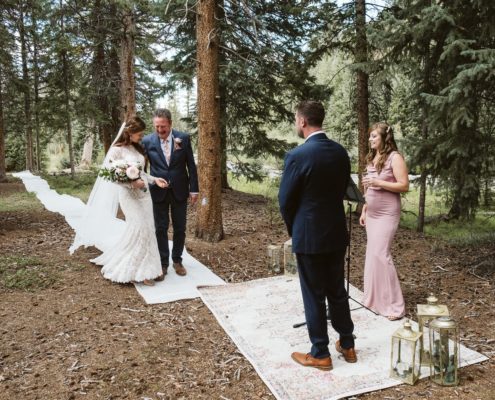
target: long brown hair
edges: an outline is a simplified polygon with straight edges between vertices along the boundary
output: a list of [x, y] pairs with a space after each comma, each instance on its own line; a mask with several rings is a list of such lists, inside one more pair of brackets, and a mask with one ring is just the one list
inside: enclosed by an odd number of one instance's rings
[[145, 155], [145, 152], [141, 144], [137, 143], [133, 143], [130, 138], [132, 134], [144, 131], [146, 129], [146, 125], [142, 119], [137, 116], [135, 116], [128, 119], [125, 126], [122, 134], [115, 144], [115, 146], [128, 146], [132, 145], [137, 151], [143, 155]]
[[381, 148], [377, 150], [370, 148], [366, 160], [368, 164], [372, 164], [375, 157], [378, 151], [379, 156], [377, 161], [375, 165], [374, 165], [378, 173], [380, 173], [390, 153], [394, 151], [398, 151], [397, 145], [394, 138], [393, 133], [393, 128], [388, 124], [384, 122], [380, 122], [373, 124], [369, 130], [369, 133], [376, 130], [380, 136], [381, 140]]

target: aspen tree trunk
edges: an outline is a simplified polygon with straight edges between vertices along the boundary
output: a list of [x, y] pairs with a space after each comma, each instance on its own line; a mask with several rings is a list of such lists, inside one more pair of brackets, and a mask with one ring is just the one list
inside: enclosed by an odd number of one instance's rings
[[[80, 168], [85, 169], [90, 169], [92, 163], [93, 145], [94, 145], [93, 132], [91, 132], [86, 135], [85, 142], [84, 142], [82, 154], [81, 159], [79, 164]], [[96, 123], [92, 128], [97, 129]]]
[[120, 69], [121, 81], [121, 117], [122, 121], [125, 121], [136, 114], [135, 88], [134, 65], [135, 37], [135, 22], [132, 8], [124, 10], [123, 23], [123, 32], [121, 44]]
[[5, 149], [5, 135], [3, 115], [3, 73], [1, 63], [0, 65], [0, 182], [4, 182], [7, 180], [6, 175]]
[[31, 122], [32, 118], [31, 111], [31, 105], [30, 88], [28, 68], [27, 64], [28, 60], [25, 26], [24, 23], [24, 11], [21, 5], [21, 9], [18, 23], [19, 31], [19, 38], [21, 45], [21, 54], [22, 70], [24, 94], [24, 109], [25, 127], [26, 149], [26, 169], [32, 171], [33, 169], [33, 143], [32, 126]]
[[210, 242], [220, 241], [223, 237], [223, 228], [221, 202], [221, 139], [219, 93], [219, 35], [215, 16], [216, 8], [216, 0], [199, 0], [197, 18], [197, 47], [198, 65], [197, 69], [198, 83], [197, 91], [199, 143], [198, 147], [199, 165], [199, 185], [200, 191], [197, 217], [196, 236]]
[[[362, 177], [362, 172], [366, 170], [366, 156], [368, 152], [369, 107], [368, 75], [364, 70], [359, 69], [356, 76], [357, 92], [356, 106], [358, 126], [358, 163], [359, 187], [363, 192]], [[366, 4], [365, 0], [355, 0], [355, 19], [356, 37], [355, 60], [358, 63], [364, 63], [368, 61], [367, 48], [366, 23]]]

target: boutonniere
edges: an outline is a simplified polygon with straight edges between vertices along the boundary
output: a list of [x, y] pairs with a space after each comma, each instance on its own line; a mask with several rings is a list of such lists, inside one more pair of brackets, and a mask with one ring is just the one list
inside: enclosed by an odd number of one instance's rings
[[174, 138], [176, 137], [173, 138], [174, 144], [174, 150], [177, 150], [182, 149], [182, 139], [180, 138]]

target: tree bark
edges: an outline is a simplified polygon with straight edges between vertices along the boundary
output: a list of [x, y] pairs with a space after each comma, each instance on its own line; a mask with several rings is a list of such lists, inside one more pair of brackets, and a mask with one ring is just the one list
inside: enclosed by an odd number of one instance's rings
[[120, 70], [121, 80], [121, 120], [125, 121], [136, 114], [135, 86], [134, 67], [135, 35], [135, 22], [132, 7], [124, 10], [123, 23], [123, 33], [121, 43]]
[[[230, 189], [228, 181], [228, 172], [227, 163], [228, 159], [227, 154], [227, 98], [226, 100], [227, 92], [225, 77], [223, 80], [219, 75], [219, 92], [220, 98], [219, 102], [220, 112], [221, 140], [221, 150], [222, 154], [221, 165], [221, 185], [222, 189]], [[225, 9], [224, 0], [217, 0], [217, 17], [218, 21], [224, 21], [225, 17]], [[225, 50], [219, 47], [219, 65], [227, 65]], [[219, 40], [220, 45], [221, 39], [220, 35]]]
[[[358, 69], [356, 76], [357, 92], [356, 106], [358, 127], [358, 164], [359, 186], [363, 192], [362, 177], [362, 172], [366, 170], [366, 158], [368, 151], [369, 108], [368, 75], [363, 69]], [[356, 63], [362, 64], [368, 62], [366, 26], [366, 0], [355, 0], [355, 20], [356, 36], [355, 59]]]
[[[427, 170], [425, 165], [421, 165], [420, 168], [419, 192], [418, 209], [418, 214], [416, 230], [418, 232], [424, 232], [425, 217], [426, 195]], [[425, 49], [423, 77], [423, 91], [429, 94], [431, 87], [430, 77], [431, 71], [431, 64], [429, 47], [430, 43], [427, 43]], [[424, 99], [422, 102], [422, 122], [421, 139], [423, 143], [426, 143], [428, 136], [428, 109]]]
[[[93, 136], [93, 132], [91, 132], [86, 135], [85, 142], [84, 142], [82, 154], [79, 166], [82, 169], [90, 169], [92, 162], [93, 147], [94, 141]], [[96, 129], [96, 123], [93, 127]]]
[[[70, 100], [70, 91], [69, 66], [67, 50], [65, 47], [63, 47], [60, 54], [62, 63], [62, 73], [64, 96], [65, 120], [67, 140], [69, 152], [69, 160], [70, 164], [71, 176], [74, 180], [75, 176], [75, 165], [73, 144], [72, 131], [71, 117]], [[60, 21], [61, 25], [61, 33], [63, 37], [65, 35], [64, 16], [64, 12], [62, 12]], [[60, 7], [62, 11], [63, 5], [62, 0], [60, 0]]]
[[5, 148], [5, 134], [3, 114], [3, 75], [2, 66], [0, 63], [0, 182], [4, 182], [7, 180], [6, 173]]
[[24, 11], [21, 5], [21, 8], [18, 22], [19, 38], [21, 45], [21, 55], [23, 83], [24, 99], [24, 108], [26, 148], [26, 169], [32, 171], [33, 169], [33, 143], [32, 126], [31, 122], [32, 118], [31, 111], [31, 103], [30, 90], [29, 75], [27, 63], [28, 56], [27, 51], [25, 26], [24, 21]]
[[200, 191], [197, 217], [196, 236], [210, 242], [220, 241], [223, 237], [223, 230], [221, 200], [221, 137], [219, 95], [219, 35], [216, 16], [216, 0], [199, 0], [197, 16], [197, 55], [198, 59], [197, 72], [198, 82], [197, 91], [199, 143], [198, 147], [199, 169], [199, 183]]
[[[37, 16], [33, 15], [32, 20], [32, 27], [31, 29], [33, 41], [33, 65], [34, 87], [34, 103], [35, 137], [36, 159], [36, 170], [40, 172], [42, 168], [41, 159], [40, 132], [40, 120], [39, 116], [40, 104], [39, 92], [40, 82], [39, 75], [40, 77], [39, 62], [39, 40], [37, 30], [37, 22], [36, 17]], [[35, 12], [33, 9], [33, 14]]]

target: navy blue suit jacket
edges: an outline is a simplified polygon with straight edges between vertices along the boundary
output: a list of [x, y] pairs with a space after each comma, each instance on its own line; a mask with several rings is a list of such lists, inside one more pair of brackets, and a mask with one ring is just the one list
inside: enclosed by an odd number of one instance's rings
[[309, 138], [306, 142], [287, 153], [279, 193], [279, 203], [282, 216], [292, 239], [293, 253], [312, 254], [328, 253], [341, 249], [347, 245], [349, 240], [348, 235], [343, 200], [350, 176], [350, 161], [346, 150], [339, 144], [329, 139], [323, 132]]
[[190, 192], [199, 192], [197, 171], [195, 163], [189, 135], [172, 129], [171, 133], [172, 137], [181, 139], [180, 148], [175, 149], [176, 146], [173, 143], [171, 150], [170, 165], [167, 165], [165, 157], [161, 145], [159, 136], [155, 133], [149, 134], [142, 139], [142, 143], [151, 166], [150, 175], [163, 178], [169, 182], [169, 188], [163, 189], [155, 185], [150, 185], [150, 193], [154, 202], [160, 202], [164, 200], [168, 190], [172, 190], [173, 194], [177, 201], [182, 201], [186, 200]]

